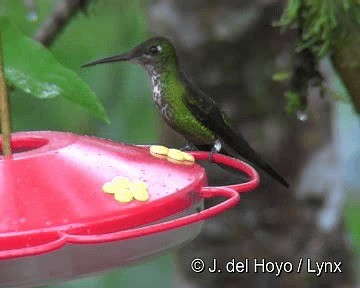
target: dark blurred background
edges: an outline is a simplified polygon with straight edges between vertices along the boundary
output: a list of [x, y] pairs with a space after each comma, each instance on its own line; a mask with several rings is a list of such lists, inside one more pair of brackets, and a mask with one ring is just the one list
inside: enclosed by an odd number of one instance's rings
[[[306, 120], [300, 115], [288, 115], [285, 110], [284, 92], [288, 86], [272, 81], [272, 74], [290, 67], [294, 62], [293, 56], [296, 39], [292, 31], [281, 33], [273, 24], [280, 18], [286, 1], [269, 0], [241, 1], [200, 0], [194, 1], [157, 0], [151, 1], [121, 0], [98, 0], [90, 3], [85, 11], [78, 13], [49, 47], [60, 62], [80, 75], [95, 91], [110, 116], [111, 124], [107, 125], [95, 119], [83, 109], [63, 99], [40, 100], [16, 91], [10, 95], [13, 130], [59, 130], [99, 136], [136, 144], [162, 143], [181, 148], [185, 142], [181, 137], [174, 134], [159, 118], [152, 102], [150, 82], [142, 69], [133, 65], [102, 65], [92, 69], [80, 70], [80, 65], [91, 60], [120, 53], [133, 47], [151, 35], [163, 35], [171, 39], [178, 48], [181, 65], [186, 74], [221, 105], [233, 121], [235, 128], [242, 131], [251, 144], [293, 184], [291, 191], [285, 191], [264, 174], [259, 190], [242, 197], [239, 207], [205, 223], [203, 232], [197, 239], [176, 252], [132, 267], [119, 269], [96, 276], [56, 285], [50, 287], [238, 287], [348, 287], [355, 287], [358, 282], [360, 239], [360, 179], [360, 123], [350, 104], [336, 103], [328, 95], [321, 97], [317, 89], [309, 90]], [[319, 278], [307, 273], [291, 273], [276, 277], [272, 274], [195, 274], [190, 269], [190, 261], [196, 257], [226, 262], [233, 258], [265, 258], [271, 261], [291, 261], [296, 263], [301, 256], [320, 261], [343, 261], [342, 273], [326, 274]], [[6, 15], [26, 34], [31, 37], [61, 1], [36, 0], [36, 15], [31, 13], [23, 1], [0, 0], [0, 13]], [[233, 175], [208, 166], [211, 184], [237, 181]], [[343, 88], [325, 60], [321, 69], [333, 88], [341, 92]]]

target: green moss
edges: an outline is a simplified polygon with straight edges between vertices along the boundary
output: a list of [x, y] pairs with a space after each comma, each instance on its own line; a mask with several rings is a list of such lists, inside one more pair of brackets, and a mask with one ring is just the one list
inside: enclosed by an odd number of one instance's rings
[[350, 39], [356, 41], [360, 41], [359, 33], [360, 31], [360, 2], [356, 0], [330, 0], [324, 1], [302, 0], [289, 0], [288, 5], [280, 20], [279, 25], [286, 28], [297, 25], [302, 33], [300, 42], [298, 46], [299, 51], [309, 47], [319, 57], [323, 57], [334, 48], [343, 46], [343, 41]]
[[294, 114], [298, 111], [302, 111], [306, 108], [304, 103], [303, 102], [299, 93], [290, 90], [285, 92], [285, 96], [287, 101], [286, 111], [289, 115]]
[[281, 82], [287, 80], [291, 77], [291, 73], [288, 71], [282, 71], [278, 72], [272, 75], [272, 80], [277, 82]]

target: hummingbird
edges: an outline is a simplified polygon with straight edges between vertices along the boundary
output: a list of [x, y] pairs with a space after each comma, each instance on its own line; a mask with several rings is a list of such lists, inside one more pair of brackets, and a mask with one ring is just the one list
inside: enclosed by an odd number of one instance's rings
[[204, 151], [219, 152], [236, 158], [241, 157], [254, 164], [271, 176], [286, 188], [290, 187], [289, 183], [266, 162], [254, 150], [247, 142], [241, 133], [236, 133], [229, 123], [228, 117], [220, 108], [215, 101], [194, 85], [188, 80], [179, 68], [178, 59], [174, 45], [167, 39], [163, 37], [155, 37], [149, 39], [128, 52], [121, 54], [96, 60], [80, 66], [85, 67], [106, 63], [127, 61], [141, 65], [146, 70], [150, 77], [153, 90], [153, 100], [162, 117], [168, 125], [180, 134], [188, 141], [199, 150]]

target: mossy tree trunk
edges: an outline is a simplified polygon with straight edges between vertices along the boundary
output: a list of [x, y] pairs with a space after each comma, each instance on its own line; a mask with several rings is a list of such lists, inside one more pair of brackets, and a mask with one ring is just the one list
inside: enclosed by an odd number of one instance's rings
[[[295, 37], [289, 33], [281, 35], [277, 28], [272, 27], [272, 23], [280, 18], [283, 3], [274, 0], [240, 1], [216, 1], [206, 0], [192, 1], [158, 0], [149, 2], [148, 13], [151, 30], [154, 34], [166, 36], [172, 40], [179, 49], [180, 61], [186, 74], [221, 105], [233, 121], [235, 128], [241, 130], [253, 147], [260, 153], [292, 183], [293, 188], [288, 192], [266, 175], [261, 174], [261, 186], [256, 191], [243, 196], [239, 206], [219, 217], [206, 221], [203, 231], [199, 237], [177, 253], [178, 274], [177, 287], [351, 287], [353, 279], [353, 265], [344, 227], [342, 210], [344, 197], [333, 105], [327, 99], [313, 93], [309, 97], [308, 121], [302, 122], [285, 113], [284, 87], [271, 81], [272, 74], [292, 61]], [[313, 261], [342, 261], [341, 273], [328, 273], [318, 277], [305, 271], [305, 265], [301, 273], [282, 273], [280, 277], [267, 273], [251, 273], [206, 273], [196, 274], [190, 270], [191, 260], [197, 257], [202, 258], [210, 266], [213, 258], [217, 259], [220, 267], [233, 258], [239, 261], [248, 258], [251, 264], [256, 259], [264, 258], [268, 261], [291, 261], [295, 268], [300, 258], [309, 258]], [[210, 180], [212, 184], [237, 181], [230, 173], [213, 168]], [[163, 143], [181, 146], [184, 142], [163, 124]]]

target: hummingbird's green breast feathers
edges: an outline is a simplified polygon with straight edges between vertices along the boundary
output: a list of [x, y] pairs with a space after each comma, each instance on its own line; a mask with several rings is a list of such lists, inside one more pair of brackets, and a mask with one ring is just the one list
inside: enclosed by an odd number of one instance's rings
[[[187, 99], [190, 91], [186, 84], [182, 81], [182, 77], [178, 75], [179, 71], [170, 71], [165, 68], [160, 77], [162, 79], [160, 80], [163, 91], [162, 101], [163, 101], [162, 107], [158, 107], [163, 115], [164, 120], [174, 129], [181, 134], [192, 143], [202, 145], [207, 144], [212, 145], [216, 139], [215, 134], [194, 115], [187, 105]], [[170, 115], [164, 115], [163, 112], [164, 107], [168, 107]]]

